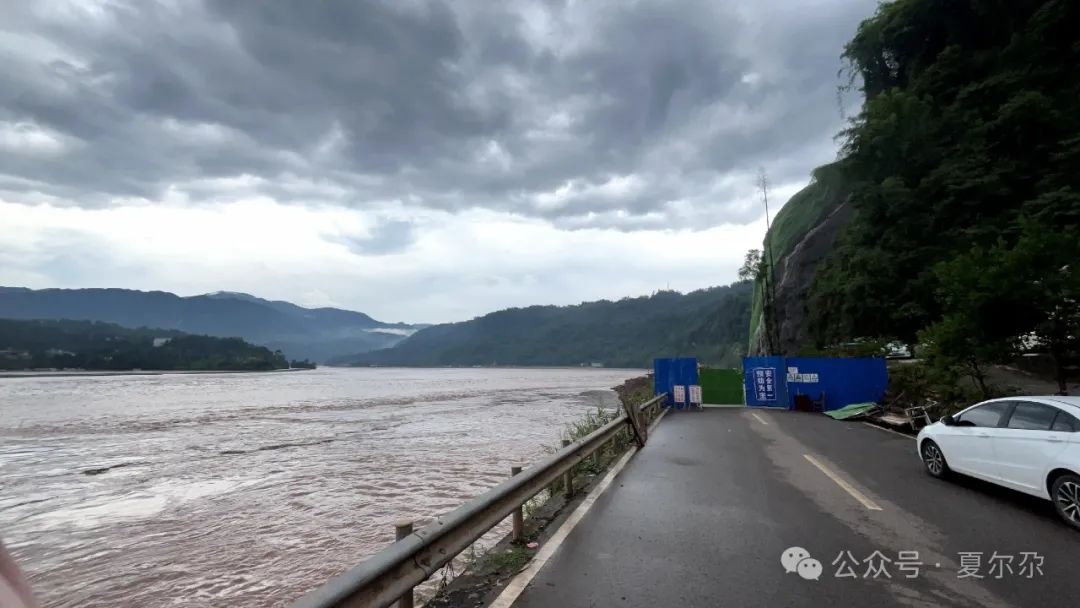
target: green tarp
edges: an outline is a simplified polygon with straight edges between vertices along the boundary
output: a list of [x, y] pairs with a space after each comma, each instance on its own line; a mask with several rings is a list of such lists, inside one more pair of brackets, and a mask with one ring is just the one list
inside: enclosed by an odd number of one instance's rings
[[870, 402], [865, 403], [859, 403], [851, 404], [839, 409], [824, 412], [826, 415], [838, 420], [850, 419], [859, 416], [864, 415], [871, 410], [877, 407], [877, 404]]
[[703, 398], [704, 403], [716, 405], [721, 404], [742, 405], [744, 401], [743, 388], [743, 375], [741, 370], [734, 369], [702, 368], [699, 372], [699, 384], [702, 388]]

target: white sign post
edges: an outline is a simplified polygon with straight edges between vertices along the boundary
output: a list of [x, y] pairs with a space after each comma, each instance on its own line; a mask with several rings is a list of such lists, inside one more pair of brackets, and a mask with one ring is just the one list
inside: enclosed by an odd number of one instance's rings
[[683, 385], [673, 385], [673, 399], [675, 403], [677, 408], [680, 409], [686, 402], [686, 387]]

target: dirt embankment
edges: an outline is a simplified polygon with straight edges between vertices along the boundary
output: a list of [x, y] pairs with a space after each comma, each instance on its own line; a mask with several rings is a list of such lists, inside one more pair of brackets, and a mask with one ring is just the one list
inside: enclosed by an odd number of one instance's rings
[[648, 375], [630, 379], [620, 385], [613, 388], [619, 396], [622, 403], [635, 404], [641, 404], [653, 396], [653, 378], [651, 374]]

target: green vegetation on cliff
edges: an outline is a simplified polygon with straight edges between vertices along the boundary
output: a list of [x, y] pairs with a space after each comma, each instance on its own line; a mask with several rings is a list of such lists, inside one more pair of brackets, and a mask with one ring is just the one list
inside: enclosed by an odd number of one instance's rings
[[849, 188], [839, 164], [835, 163], [816, 168], [812, 174], [812, 179], [809, 185], [791, 197], [788, 202], [776, 215], [772, 222], [769, 235], [774, 254], [778, 259], [790, 254], [802, 237], [811, 229], [816, 226], [835, 208], [837, 200], [843, 200]]
[[[802, 346], [807, 349], [874, 338], [920, 343], [938, 368], [967, 374], [981, 385], [982, 365], [1008, 360], [1021, 352], [1043, 352], [1055, 358], [1062, 389], [1066, 372], [1076, 363], [1080, 334], [1080, 172], [1080, 51], [1075, 29], [1080, 20], [1080, 4], [1072, 0], [971, 0], [960, 2], [933, 0], [897, 0], [882, 3], [874, 16], [863, 22], [843, 53], [854, 75], [861, 77], [865, 105], [842, 135], [841, 159], [828, 167], [847, 192], [854, 214], [815, 276], [805, 305], [810, 339]], [[785, 206], [770, 234], [779, 256], [823, 213], [810, 199], [822, 189], [817, 180]]]
[[[1075, 28], [1080, 19], [1080, 5], [1070, 0], [1034, 0], [946, 2], [938, 0], [899, 0], [881, 5], [876, 15], [863, 23], [844, 53], [864, 82], [865, 106], [844, 135], [842, 169], [851, 182], [856, 215], [817, 280], [811, 318], [821, 342], [870, 335], [896, 336], [909, 342], [948, 312], [940, 295], [944, 276], [934, 268], [974, 249], [1015, 246], [1026, 224], [1031, 233], [1076, 230], [1080, 222], [1080, 93], [1080, 53]], [[1059, 268], [1077, 260], [1077, 245], [1061, 253]]]
[[281, 353], [249, 344], [238, 338], [220, 338], [186, 334], [178, 331], [142, 328], [130, 329], [103, 322], [63, 320], [20, 320], [0, 319], [0, 369], [10, 370], [47, 368], [97, 370], [269, 370], [287, 367], [288, 363]]
[[[846, 198], [849, 188], [840, 166], [835, 163], [816, 168], [808, 185], [790, 198], [773, 219], [766, 241], [776, 262], [782, 266], [802, 239], [817, 226]], [[756, 276], [757, 283], [753, 295], [750, 330], [751, 344], [756, 339], [759, 325], [762, 321], [763, 308], [761, 276]], [[778, 273], [777, 280], [783, 281], [782, 273]], [[757, 274], [764, 271], [762, 266]]]

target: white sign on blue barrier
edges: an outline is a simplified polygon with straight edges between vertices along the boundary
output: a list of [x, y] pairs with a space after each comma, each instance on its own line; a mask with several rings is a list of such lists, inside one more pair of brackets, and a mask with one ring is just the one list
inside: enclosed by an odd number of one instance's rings
[[775, 384], [776, 369], [771, 367], [764, 368], [755, 368], [752, 370], [753, 374], [757, 401], [762, 401], [769, 402], [776, 401]]
[[819, 383], [819, 375], [816, 373], [799, 373], [798, 367], [787, 367], [787, 381], [793, 383]]

